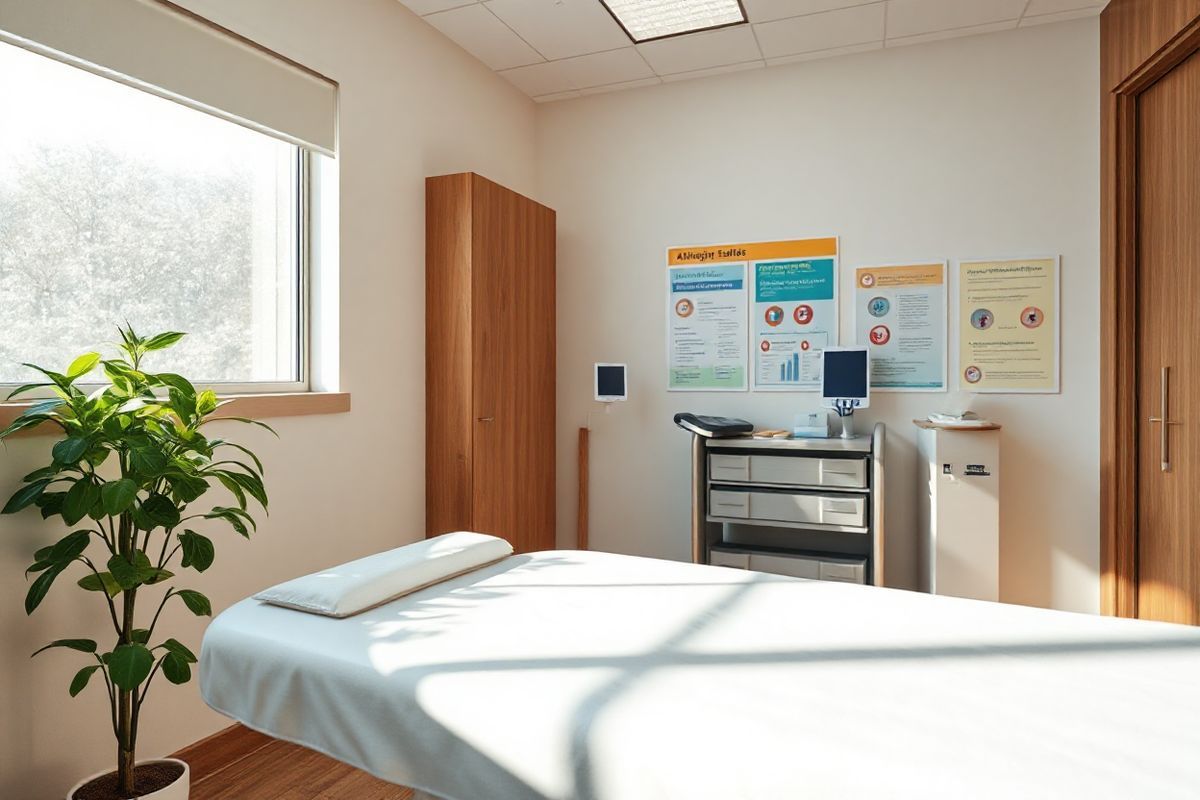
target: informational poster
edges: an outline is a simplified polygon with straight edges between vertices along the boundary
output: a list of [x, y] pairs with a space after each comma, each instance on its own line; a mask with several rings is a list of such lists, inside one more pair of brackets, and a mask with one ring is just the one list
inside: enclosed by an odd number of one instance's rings
[[855, 327], [857, 344], [871, 349], [871, 388], [886, 391], [944, 391], [947, 387], [947, 311], [946, 262], [860, 267], [855, 270]]
[[750, 262], [752, 277], [753, 385], [756, 390], [788, 391], [812, 391], [820, 387], [820, 356], [825, 347], [838, 345], [838, 239], [826, 238], [773, 243], [770, 251], [757, 252]]
[[669, 391], [745, 391], [747, 387], [747, 262], [737, 261], [729, 263], [714, 263], [704, 266], [671, 266], [668, 270], [669, 285], [668, 334]]
[[1041, 258], [971, 261], [959, 262], [958, 274], [959, 385], [964, 390], [977, 392], [1052, 393], [1059, 391], [1060, 358], [1059, 321], [1059, 257]]

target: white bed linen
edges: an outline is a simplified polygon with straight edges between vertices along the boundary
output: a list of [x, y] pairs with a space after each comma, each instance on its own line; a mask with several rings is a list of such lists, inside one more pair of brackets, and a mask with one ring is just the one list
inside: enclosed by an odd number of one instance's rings
[[559, 551], [516, 556], [348, 619], [327, 618], [245, 600], [218, 616], [205, 634], [200, 666], [202, 694], [211, 707], [260, 731], [317, 749], [381, 777], [455, 800], [566, 799], [775, 800], [800, 797], [1194, 797], [1200, 794], [1200, 631], [1186, 627], [1089, 616], [591, 552]]

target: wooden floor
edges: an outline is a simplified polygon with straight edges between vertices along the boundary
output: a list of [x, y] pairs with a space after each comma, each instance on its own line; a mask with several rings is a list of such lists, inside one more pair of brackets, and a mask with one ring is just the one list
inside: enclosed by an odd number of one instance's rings
[[190, 800], [412, 800], [411, 790], [381, 781], [363, 772], [305, 748], [269, 738], [239, 725], [226, 729], [173, 755], [189, 763], [192, 776]]

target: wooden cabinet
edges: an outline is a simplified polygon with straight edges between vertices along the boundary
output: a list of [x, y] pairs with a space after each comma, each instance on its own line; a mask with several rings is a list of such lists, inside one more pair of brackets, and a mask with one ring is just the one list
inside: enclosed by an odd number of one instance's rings
[[426, 179], [426, 534], [432, 536], [455, 530], [474, 530], [507, 538], [519, 553], [555, 547], [555, 211], [470, 172]]

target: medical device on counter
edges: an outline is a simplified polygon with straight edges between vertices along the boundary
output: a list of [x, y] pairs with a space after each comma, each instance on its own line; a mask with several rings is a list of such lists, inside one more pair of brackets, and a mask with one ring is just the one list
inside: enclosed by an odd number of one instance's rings
[[825, 406], [834, 409], [842, 420], [842, 438], [847, 439], [854, 437], [852, 415], [856, 409], [870, 407], [870, 362], [868, 347], [827, 347], [821, 353], [822, 401]]

